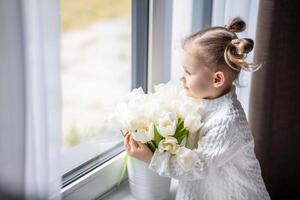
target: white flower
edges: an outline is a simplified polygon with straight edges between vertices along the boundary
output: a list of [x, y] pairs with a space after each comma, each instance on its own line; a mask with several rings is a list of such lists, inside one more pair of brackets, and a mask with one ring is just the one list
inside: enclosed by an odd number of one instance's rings
[[127, 98], [129, 101], [132, 100], [141, 98], [145, 96], [145, 94], [142, 88], [143, 87], [141, 87], [133, 89], [129, 94], [128, 92]]
[[151, 123], [147, 126], [147, 124], [145, 123], [140, 123], [139, 125], [138, 123], [138, 127], [137, 131], [132, 131], [131, 133], [133, 137], [134, 140], [139, 141], [143, 143], [149, 142], [150, 141], [154, 139], [154, 125], [155, 124]]
[[180, 84], [179, 84], [174, 81], [169, 81], [168, 83], [164, 84], [159, 84], [154, 86], [154, 90], [155, 92], [153, 93], [156, 99], [159, 99], [160, 103], [162, 101], [166, 102], [171, 109], [173, 108], [171, 105], [172, 103], [177, 102], [177, 101], [182, 99], [182, 97], [180, 94], [180, 90], [183, 90], [181, 89], [180, 88]]
[[195, 132], [199, 130], [197, 129], [200, 129], [203, 124], [202, 121], [202, 119], [201, 115], [197, 112], [192, 112], [194, 113], [189, 113], [184, 120], [184, 124], [185, 128], [186, 128], [191, 132]]
[[159, 84], [154, 86], [155, 95], [156, 94], [160, 96], [169, 100], [171, 100], [177, 98], [180, 92], [180, 86], [177, 82], [173, 81], [170, 81], [164, 84]]
[[178, 121], [177, 117], [175, 113], [167, 112], [165, 112], [159, 117], [158, 122], [157, 129], [160, 135], [164, 137], [169, 136], [171, 136], [175, 134], [177, 122]]
[[178, 152], [180, 145], [179, 147], [178, 142], [176, 138], [169, 136], [167, 136], [167, 137], [161, 140], [158, 146], [159, 153], [160, 152], [162, 152], [167, 151], [171, 153], [172, 154], [176, 154]]
[[124, 131], [129, 131], [131, 132], [141, 128], [139, 127], [145, 127], [145, 125], [141, 125], [141, 124], [145, 124], [149, 125], [151, 121], [149, 116], [150, 112], [149, 113], [150, 110], [153, 106], [153, 100], [151, 99], [151, 95], [147, 94], [144, 93], [141, 87], [138, 88], [131, 91], [127, 96], [127, 100], [126, 102], [122, 102], [118, 104], [117, 105], [112, 116], [108, 117], [110, 124], [114, 124], [114, 126]]
[[194, 104], [190, 101], [182, 101], [180, 105], [178, 105], [178, 112], [181, 117], [185, 118], [188, 114], [188, 113], [193, 112], [196, 108]]
[[144, 112], [148, 114], [149, 120], [150, 120], [156, 124], [158, 123], [159, 118], [164, 112], [168, 112], [168, 107], [167, 103], [158, 99], [153, 98], [151, 102], [152, 103], [149, 103], [146, 109], [148, 109]]
[[[131, 115], [127, 104], [122, 102], [123, 103], [120, 103], [116, 106], [115, 111], [112, 116], [108, 119], [110, 120], [110, 124], [114, 125], [119, 128], [119, 129], [128, 131], [131, 130], [132, 126], [133, 118], [135, 116]], [[128, 117], [129, 115], [132, 117]]]
[[[193, 101], [187, 98], [180, 88], [178, 84], [173, 81], [169, 81], [168, 83], [154, 86], [155, 93], [145, 93], [141, 87], [132, 90], [127, 96], [126, 101], [117, 105], [112, 116], [109, 116], [106, 121], [110, 123], [112, 127], [120, 129], [124, 132], [131, 132], [134, 139], [144, 143], [154, 139], [154, 124], [155, 124], [159, 133], [162, 137], [174, 136], [179, 117], [184, 120], [184, 126], [189, 132], [189, 134], [198, 130], [202, 126], [201, 112], [199, 112], [199, 102]], [[180, 145], [183, 146], [187, 143], [185, 138]]]
[[196, 153], [189, 149], [185, 147], [180, 147], [176, 155], [176, 159], [180, 166], [186, 171], [191, 169], [194, 162], [194, 161], [198, 159], [198, 157]]

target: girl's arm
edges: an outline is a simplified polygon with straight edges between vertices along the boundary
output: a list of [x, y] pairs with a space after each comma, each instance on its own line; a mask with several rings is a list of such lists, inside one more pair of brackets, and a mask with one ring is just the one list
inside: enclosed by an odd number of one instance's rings
[[214, 121], [214, 123], [209, 127], [207, 132], [205, 136], [198, 142], [198, 148], [193, 150], [185, 149], [188, 152], [185, 154], [193, 157], [193, 161], [189, 168], [184, 168], [178, 163], [177, 158], [178, 154], [176, 155], [172, 155], [168, 152], [160, 153], [157, 149], [154, 153], [151, 161], [148, 167], [153, 170], [162, 176], [168, 177], [181, 180], [192, 180], [203, 179], [208, 176], [208, 174], [213, 172], [213, 170], [221, 166], [237, 154], [243, 143], [239, 136], [237, 135], [236, 130], [235, 124], [239, 122], [233, 116], [226, 118], [222, 118]]

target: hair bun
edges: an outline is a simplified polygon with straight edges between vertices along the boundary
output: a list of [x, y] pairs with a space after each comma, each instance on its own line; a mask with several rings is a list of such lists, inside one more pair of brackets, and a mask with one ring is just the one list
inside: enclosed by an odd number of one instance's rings
[[258, 70], [262, 65], [255, 65], [252, 63], [248, 63], [245, 59], [250, 51], [252, 51], [254, 44], [253, 40], [249, 38], [242, 38], [240, 39], [233, 39], [226, 47], [224, 53], [224, 59], [228, 66], [234, 70], [236, 71], [240, 71], [242, 69], [246, 71], [253, 72]]
[[244, 31], [246, 29], [246, 25], [245, 21], [243, 21], [240, 17], [236, 17], [230, 21], [226, 26], [225, 24], [225, 28], [232, 32], [235, 32], [236, 33]]
[[250, 53], [248, 52], [252, 51], [254, 44], [253, 40], [249, 38], [243, 38], [239, 39], [234, 39], [230, 42], [236, 47], [236, 51], [239, 55]]

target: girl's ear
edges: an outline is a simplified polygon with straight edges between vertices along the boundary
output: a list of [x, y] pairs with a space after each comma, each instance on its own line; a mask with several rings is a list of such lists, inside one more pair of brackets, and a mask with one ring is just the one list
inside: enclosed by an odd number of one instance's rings
[[225, 77], [224, 72], [220, 71], [216, 71], [218, 72], [215, 72], [213, 82], [214, 87], [218, 88], [223, 86], [225, 82]]

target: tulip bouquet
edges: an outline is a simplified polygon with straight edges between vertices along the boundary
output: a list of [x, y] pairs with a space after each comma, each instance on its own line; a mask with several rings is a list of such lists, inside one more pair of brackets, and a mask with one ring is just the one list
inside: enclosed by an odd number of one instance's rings
[[[196, 141], [196, 133], [203, 124], [202, 121], [202, 109], [199, 103], [186, 96], [180, 86], [174, 82], [171, 81], [165, 84], [159, 84], [154, 87], [154, 92], [145, 94], [141, 87], [132, 90], [128, 95], [125, 101], [117, 105], [115, 111], [110, 117], [111, 123], [119, 129], [124, 137], [126, 133], [131, 134], [134, 140], [139, 141], [147, 145], [154, 154], [157, 148], [159, 152], [169, 152], [172, 156], [177, 155], [176, 160], [183, 169], [188, 170], [192, 165], [194, 157], [190, 150], [184, 146], [190, 146], [190, 142]], [[126, 154], [125, 158], [121, 178], [120, 176], [119, 186], [126, 172], [128, 156]], [[134, 184], [130, 188], [135, 188], [138, 184]], [[160, 180], [157, 182], [165, 182]], [[139, 191], [139, 189], [135, 190], [133, 191]]]
[[179, 152], [181, 147], [184, 147], [190, 134], [194, 134], [202, 126], [201, 109], [198, 104], [184, 94], [184, 91], [174, 82], [171, 81], [165, 84], [161, 84], [154, 86], [154, 92], [152, 93], [145, 94], [141, 87], [136, 89], [129, 93], [125, 102], [118, 104], [112, 118], [115, 124], [120, 129], [122, 134], [129, 132], [132, 136], [134, 140], [139, 141], [146, 144], [151, 150], [153, 152], [157, 149], [161, 152], [169, 152], [173, 155], [175, 155]]

